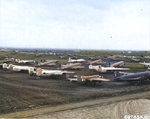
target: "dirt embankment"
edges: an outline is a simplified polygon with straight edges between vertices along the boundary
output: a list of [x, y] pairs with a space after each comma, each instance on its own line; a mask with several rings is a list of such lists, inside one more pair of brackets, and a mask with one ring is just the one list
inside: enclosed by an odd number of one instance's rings
[[119, 119], [124, 118], [125, 115], [147, 116], [147, 119], [150, 117], [150, 99], [150, 94], [148, 90], [147, 92], [143, 92], [135, 94], [131, 94], [122, 96], [118, 96], [110, 98], [106, 98], [88, 101], [86, 101], [78, 103], [74, 103], [56, 106], [50, 107], [37, 108], [37, 109], [30, 110], [19, 112], [1, 115], [0, 117], [9, 118], [7, 117], [19, 118], [23, 118], [21, 117], [28, 118], [26, 117], [39, 118], [48, 118], [67, 119], [76, 118], [80, 119], [85, 118], [89, 119], [91, 118], [95, 118], [100, 119], [98, 118], [109, 119]]
[[53, 113], [46, 114], [35, 116], [33, 117], [40, 118], [58, 119], [94, 119], [130, 119], [134, 118], [135, 119], [140, 119], [137, 117], [141, 117], [143, 119], [150, 119], [150, 100], [144, 99], [135, 99], [131, 100], [121, 101], [109, 104], [105, 103], [101, 105], [100, 104], [84, 107], [74, 109], [70, 110], [61, 111]]

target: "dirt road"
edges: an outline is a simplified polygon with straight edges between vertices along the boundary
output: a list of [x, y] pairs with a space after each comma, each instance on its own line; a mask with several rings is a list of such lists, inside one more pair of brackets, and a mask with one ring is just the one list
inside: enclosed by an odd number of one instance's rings
[[35, 118], [40, 118], [67, 119], [90, 119], [92, 118], [97, 119], [101, 118], [108, 119], [120, 119], [124, 118], [125, 115], [139, 115], [145, 117], [147, 116], [147, 119], [150, 117], [150, 99], [150, 92], [149, 91], [140, 93], [135, 94], [131, 94], [122, 96], [118, 96], [110, 98], [106, 98], [88, 101], [81, 102], [79, 103], [75, 103], [62, 105], [50, 107], [37, 108], [37, 109], [30, 110], [13, 113], [8, 114], [0, 115], [0, 117], [6, 118], [10, 117], [15, 118], [23, 118], [21, 117], [28, 118], [26, 117]]
[[132, 119], [134, 116], [134, 119], [138, 119], [136, 118], [141, 117], [144, 119], [150, 119], [150, 100], [142, 99], [136, 99], [134, 100], [122, 101], [109, 104], [98, 105], [94, 105], [80, 108], [69, 110], [52, 113], [42, 115], [34, 116], [36, 118], [41, 118], [58, 119], [129, 119], [127, 118]]

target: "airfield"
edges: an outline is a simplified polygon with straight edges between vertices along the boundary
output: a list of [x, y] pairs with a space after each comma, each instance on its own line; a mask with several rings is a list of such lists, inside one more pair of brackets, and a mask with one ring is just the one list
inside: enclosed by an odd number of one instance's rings
[[[112, 73], [101, 73], [93, 71], [87, 70], [66, 70], [74, 73], [80, 75], [100, 75], [107, 79], [112, 80], [109, 82], [96, 83], [96, 85], [91, 84], [87, 84], [67, 81], [66, 79], [48, 78], [38, 78], [35, 76], [31, 76], [25, 72], [12, 72], [14, 71], [0, 69], [0, 92], [1, 90], [0, 97], [0, 118], [35, 118], [81, 118], [124, 118], [125, 115], [145, 115], [149, 116], [149, 108], [145, 106], [150, 104], [149, 102], [150, 98], [150, 83], [139, 85], [132, 85], [126, 82], [113, 82], [114, 74]], [[63, 65], [68, 61], [68, 57], [65, 59], [60, 59], [58, 55], [52, 56], [54, 55], [42, 55], [37, 57], [33, 54], [8, 52], [1, 52], [1, 56], [6, 56], [32, 60], [39, 60], [42, 58], [52, 59], [59, 60]], [[131, 62], [127, 60], [125, 62], [127, 67], [128, 67], [132, 70], [128, 72], [147, 71], [144, 67], [137, 62]], [[54, 67], [43, 66], [42, 68], [47, 69], [54, 69]], [[125, 105], [126, 106], [131, 109], [132, 107], [132, 110], [125, 109]], [[137, 109], [142, 109], [142, 110], [134, 110]], [[150, 60], [146, 59], [148, 61]]]

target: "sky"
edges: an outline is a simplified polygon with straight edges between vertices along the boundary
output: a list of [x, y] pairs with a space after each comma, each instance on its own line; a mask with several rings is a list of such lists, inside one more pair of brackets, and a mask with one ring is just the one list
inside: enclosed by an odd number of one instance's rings
[[118, 50], [150, 50], [150, 4], [149, 0], [85, 0], [0, 0], [0, 47], [5, 47], [28, 48], [48, 48], [71, 49], [81, 49]]

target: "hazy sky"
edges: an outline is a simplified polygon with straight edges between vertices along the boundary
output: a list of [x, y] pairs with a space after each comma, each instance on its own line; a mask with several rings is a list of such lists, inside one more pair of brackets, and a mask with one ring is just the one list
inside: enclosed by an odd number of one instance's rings
[[126, 50], [150, 50], [150, 4], [149, 0], [0, 0], [0, 47], [10, 47], [33, 48], [58, 48], [93, 49], [103, 49]]

